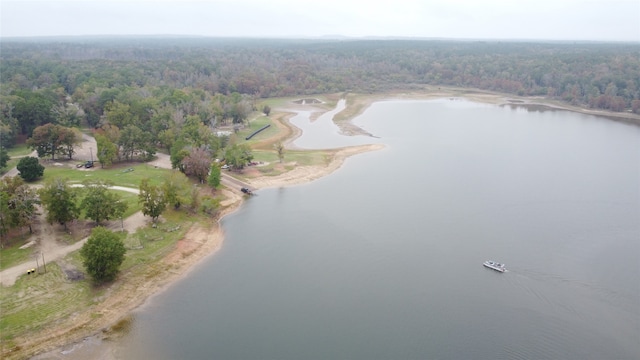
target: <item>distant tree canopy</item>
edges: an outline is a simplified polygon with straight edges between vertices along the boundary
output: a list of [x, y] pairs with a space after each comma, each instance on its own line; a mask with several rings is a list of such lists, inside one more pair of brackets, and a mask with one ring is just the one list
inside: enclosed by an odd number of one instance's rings
[[400, 40], [351, 40], [165, 39], [94, 39], [25, 41], [11, 40], [3, 41], [0, 57], [0, 133], [4, 146], [10, 146], [20, 134], [29, 138], [36, 127], [51, 123], [71, 128], [83, 121], [96, 128], [113, 130], [118, 136], [109, 140], [118, 146], [118, 159], [143, 158], [153, 155], [156, 145], [169, 149], [180, 139], [195, 149], [210, 141], [210, 134], [201, 130], [223, 124], [244, 122], [251, 111], [260, 110], [268, 114], [270, 107], [256, 108], [256, 100], [260, 98], [317, 94], [349, 91], [371, 93], [397, 89], [421, 89], [427, 86], [451, 86], [473, 88], [526, 96], [543, 96], [572, 104], [616, 111], [640, 111], [640, 44], [634, 43], [540, 42]]

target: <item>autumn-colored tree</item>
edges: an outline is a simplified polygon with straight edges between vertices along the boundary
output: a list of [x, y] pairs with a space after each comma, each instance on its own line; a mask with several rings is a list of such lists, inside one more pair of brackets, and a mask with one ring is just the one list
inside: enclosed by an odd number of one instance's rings
[[81, 137], [74, 129], [48, 123], [44, 125], [36, 127], [33, 131], [32, 137], [27, 140], [27, 144], [38, 153], [38, 157], [44, 157], [50, 154], [52, 159], [55, 159], [55, 154], [60, 153], [65, 154], [71, 159], [74, 153], [74, 147], [79, 141]]
[[195, 176], [201, 183], [205, 181], [209, 173], [211, 166], [212, 159], [208, 151], [200, 147], [200, 148], [191, 149], [193, 150], [182, 161], [182, 163], [185, 173], [190, 176]]

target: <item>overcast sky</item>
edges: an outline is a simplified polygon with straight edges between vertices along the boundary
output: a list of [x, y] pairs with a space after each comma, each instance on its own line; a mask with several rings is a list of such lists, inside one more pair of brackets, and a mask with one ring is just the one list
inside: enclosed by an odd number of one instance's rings
[[198, 35], [222, 37], [314, 37], [328, 35], [339, 35], [355, 37], [374, 36], [436, 37], [478, 39], [523, 39], [570, 40], [640, 41], [640, 0], [314, 0], [122, 0], [0, 0], [0, 32], [1, 37], [72, 35]]

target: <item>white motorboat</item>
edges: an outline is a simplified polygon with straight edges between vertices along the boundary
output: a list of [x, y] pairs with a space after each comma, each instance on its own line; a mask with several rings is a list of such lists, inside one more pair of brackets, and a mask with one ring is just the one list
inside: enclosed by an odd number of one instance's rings
[[494, 261], [485, 261], [483, 264], [485, 267], [490, 268], [497, 271], [501, 272], [501, 273], [506, 271], [505, 265]]

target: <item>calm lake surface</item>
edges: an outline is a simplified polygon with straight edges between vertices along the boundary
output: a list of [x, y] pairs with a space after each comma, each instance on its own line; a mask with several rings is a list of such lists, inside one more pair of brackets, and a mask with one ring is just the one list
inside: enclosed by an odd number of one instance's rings
[[[351, 157], [338, 172], [307, 185], [262, 190], [222, 223], [227, 235], [222, 250], [135, 312], [133, 330], [120, 342], [122, 359], [632, 359], [640, 359], [640, 128], [600, 118], [562, 111], [535, 111], [448, 99], [431, 101], [392, 101], [375, 103], [354, 122], [378, 137], [365, 140], [388, 145], [383, 150]], [[486, 259], [505, 262], [509, 271], [502, 274], [481, 266]], [[308, 133], [310, 145], [319, 141]], [[365, 137], [356, 137], [352, 143], [362, 143]]]

